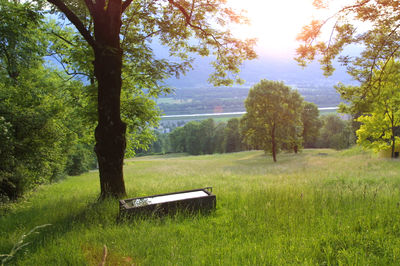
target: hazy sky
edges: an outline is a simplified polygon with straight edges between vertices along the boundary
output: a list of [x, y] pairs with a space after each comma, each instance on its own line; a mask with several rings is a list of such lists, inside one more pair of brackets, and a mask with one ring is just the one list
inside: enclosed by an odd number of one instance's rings
[[352, 2], [348, 0], [334, 0], [332, 5], [331, 10], [317, 10], [312, 4], [313, 0], [228, 0], [229, 5], [237, 9], [242, 9], [247, 11], [247, 16], [251, 21], [251, 25], [236, 26], [232, 29], [237, 37], [254, 37], [258, 38], [258, 45], [257, 50], [260, 55], [264, 55], [280, 57], [293, 57], [295, 50], [298, 45], [296, 41], [296, 37], [301, 31], [302, 27], [314, 19], [326, 18], [333, 14], [333, 10], [338, 10], [344, 3], [348, 4]]

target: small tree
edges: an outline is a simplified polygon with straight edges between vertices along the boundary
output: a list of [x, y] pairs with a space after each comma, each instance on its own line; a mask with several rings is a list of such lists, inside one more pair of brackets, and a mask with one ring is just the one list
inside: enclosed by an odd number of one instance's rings
[[266, 153], [271, 152], [274, 162], [276, 162], [276, 155], [284, 144], [291, 145], [295, 149], [296, 145], [301, 145], [301, 140], [302, 126], [301, 122], [302, 104], [302, 99], [297, 91], [292, 91], [291, 88], [285, 85], [281, 82], [277, 82], [265, 80], [262, 80], [250, 89], [249, 94], [245, 102], [247, 113], [242, 120], [242, 128], [245, 140], [253, 147], [262, 148]]

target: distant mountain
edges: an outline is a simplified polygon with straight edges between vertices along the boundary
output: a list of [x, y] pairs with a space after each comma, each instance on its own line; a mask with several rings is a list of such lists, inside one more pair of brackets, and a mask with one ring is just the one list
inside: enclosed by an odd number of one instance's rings
[[[264, 56], [254, 60], [245, 62], [241, 67], [240, 77], [245, 80], [245, 84], [242, 86], [250, 87], [262, 79], [267, 79], [272, 80], [283, 81], [288, 85], [296, 87], [302, 87], [310, 85], [329, 86], [332, 87], [339, 82], [347, 83], [351, 83], [351, 78], [346, 72], [344, 68], [338, 64], [335, 66], [336, 70], [331, 77], [325, 77], [318, 63], [313, 63], [305, 68], [300, 67], [294, 59], [290, 58], [276, 58]], [[194, 66], [194, 70], [188, 72], [186, 76], [184, 76], [179, 79], [172, 78], [167, 81], [168, 84], [177, 88], [201, 88], [213, 86], [207, 82], [208, 77], [212, 72], [211, 59], [205, 58], [197, 57]]]

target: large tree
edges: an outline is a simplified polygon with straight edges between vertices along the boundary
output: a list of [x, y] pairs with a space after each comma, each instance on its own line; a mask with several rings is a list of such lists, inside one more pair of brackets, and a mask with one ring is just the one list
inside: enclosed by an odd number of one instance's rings
[[[216, 72], [209, 78], [214, 84], [221, 85], [231, 84], [233, 80], [237, 80], [238, 66], [243, 60], [254, 58], [253, 40], [240, 41], [232, 37], [227, 29], [227, 22], [242, 22], [243, 18], [225, 6], [225, 0], [149, 0], [145, 1], [133, 0], [90, 0], [78, 1], [46, 0], [61, 11], [76, 28], [94, 52], [94, 74], [97, 83], [98, 111], [98, 124], [95, 131], [96, 145], [95, 150], [98, 158], [100, 175], [101, 197], [113, 196], [117, 197], [125, 195], [125, 188], [122, 168], [126, 142], [126, 124], [122, 121], [120, 113], [123, 63], [126, 58], [131, 59], [132, 75], [139, 77], [138, 82], [152, 75], [160, 75], [166, 77], [171, 71], [178, 75], [191, 66], [187, 55], [194, 52], [207, 57], [212, 51], [216, 58], [214, 65]], [[183, 64], [175, 65], [162, 60], [155, 61], [155, 57], [149, 48], [149, 42], [155, 38], [163, 44], [169, 46], [170, 56], [183, 59]], [[152, 61], [157, 62], [157, 66], [142, 69], [134, 66], [151, 65]], [[131, 47], [125, 47], [123, 43], [129, 43]], [[225, 71], [229, 72], [233, 75], [227, 75]], [[146, 83], [142, 81], [141, 85]]]
[[302, 104], [303, 100], [296, 90], [295, 92], [281, 82], [262, 80], [251, 88], [245, 103], [247, 113], [244, 116], [241, 121], [244, 138], [253, 148], [262, 148], [266, 153], [271, 152], [274, 162], [277, 162], [276, 156], [279, 150], [284, 146], [289, 146], [295, 149], [301, 145], [301, 138], [302, 130], [301, 115], [303, 106]]

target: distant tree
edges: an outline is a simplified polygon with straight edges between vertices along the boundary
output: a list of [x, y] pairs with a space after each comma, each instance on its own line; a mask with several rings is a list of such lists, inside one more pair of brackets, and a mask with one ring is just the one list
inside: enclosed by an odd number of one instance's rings
[[302, 100], [297, 91], [293, 91], [281, 82], [262, 80], [250, 89], [249, 94], [245, 102], [247, 113], [242, 120], [242, 131], [247, 142], [254, 147], [261, 147], [266, 153], [271, 152], [274, 162], [276, 162], [276, 156], [283, 144], [299, 145], [301, 136], [302, 130], [296, 131], [295, 129], [301, 127]]
[[185, 131], [183, 127], [176, 127], [169, 135], [168, 134], [171, 151], [172, 152], [176, 153], [185, 152], [187, 151], [186, 147], [185, 136]]
[[214, 139], [215, 129], [215, 124], [214, 119], [210, 118], [200, 122], [199, 131], [200, 131], [198, 135], [201, 137], [198, 140], [201, 146], [201, 154], [210, 154], [214, 153], [215, 147]]
[[322, 126], [319, 138], [317, 143], [319, 148], [331, 148], [339, 150], [344, 149], [349, 147], [355, 143], [354, 134], [352, 128], [351, 121], [345, 121], [335, 114], [328, 115], [322, 116]]
[[197, 121], [192, 121], [188, 123], [183, 127], [184, 131], [186, 152], [192, 155], [198, 155], [202, 154], [202, 149], [203, 147], [201, 139], [202, 139], [201, 130], [201, 126], [199, 122]]
[[286, 100], [287, 102], [287, 111], [285, 114], [284, 121], [291, 121], [287, 125], [286, 131], [289, 133], [283, 146], [289, 151], [296, 153], [302, 148], [303, 144], [303, 124], [302, 119], [303, 103], [303, 99], [297, 91], [290, 91], [290, 93]]
[[318, 108], [314, 103], [304, 102], [303, 110], [302, 112], [303, 134], [302, 132], [303, 140], [303, 144], [304, 148], [315, 148], [320, 129], [322, 125], [322, 124], [319, 118], [319, 112]]
[[[376, 152], [391, 147], [391, 155], [393, 159], [395, 156], [395, 147], [400, 138], [396, 131], [400, 125], [400, 92], [399, 88], [400, 76], [400, 63], [393, 60], [389, 61], [384, 69], [375, 72], [373, 78], [380, 79], [375, 88], [376, 96], [374, 101], [370, 104], [369, 109], [370, 111], [365, 113], [356, 120], [362, 124], [356, 133], [358, 138], [356, 142], [363, 146], [375, 150]], [[364, 98], [370, 98], [374, 95], [366, 94]]]
[[218, 123], [217, 123], [214, 129], [214, 153], [224, 153], [225, 151], [223, 144], [224, 143], [225, 133], [226, 123], [224, 122], [220, 122]]
[[[155, 95], [161, 89], [159, 81], [173, 74], [178, 76], [192, 66], [188, 53], [196, 53], [207, 57], [212, 51], [217, 59], [214, 65], [216, 72], [209, 78], [214, 84], [227, 85], [237, 79], [238, 67], [243, 60], [254, 58], [255, 54], [252, 48], [254, 40], [242, 41], [233, 38], [226, 26], [230, 22], [239, 23], [243, 21], [241, 16], [224, 6], [225, 1], [220, 0], [182, 1], [167, 0], [163, 1], [134, 1], [130, 0], [100, 1], [77, 1], [47, 0], [73, 24], [93, 51], [93, 69], [97, 84], [98, 110], [98, 124], [95, 131], [96, 145], [96, 152], [99, 164], [101, 199], [110, 196], [118, 197], [125, 194], [125, 188], [122, 169], [126, 143], [125, 135], [126, 131], [126, 124], [122, 121], [120, 111], [121, 103], [122, 71], [123, 65], [131, 67], [131, 74], [138, 78], [134, 83], [140, 85], [154, 83], [152, 87]], [[171, 63], [167, 60], [156, 60], [149, 44], [155, 36], [163, 44], [170, 48], [170, 56], [184, 60], [182, 64]], [[233, 75], [226, 75], [227, 70]], [[192, 41], [197, 38], [199, 42]]]
[[240, 122], [239, 118], [233, 118], [229, 120], [228, 120], [227, 124], [225, 128], [223, 144], [225, 152], [229, 153], [232, 152], [236, 152], [241, 151], [242, 147], [242, 143], [241, 139], [239, 126]]

